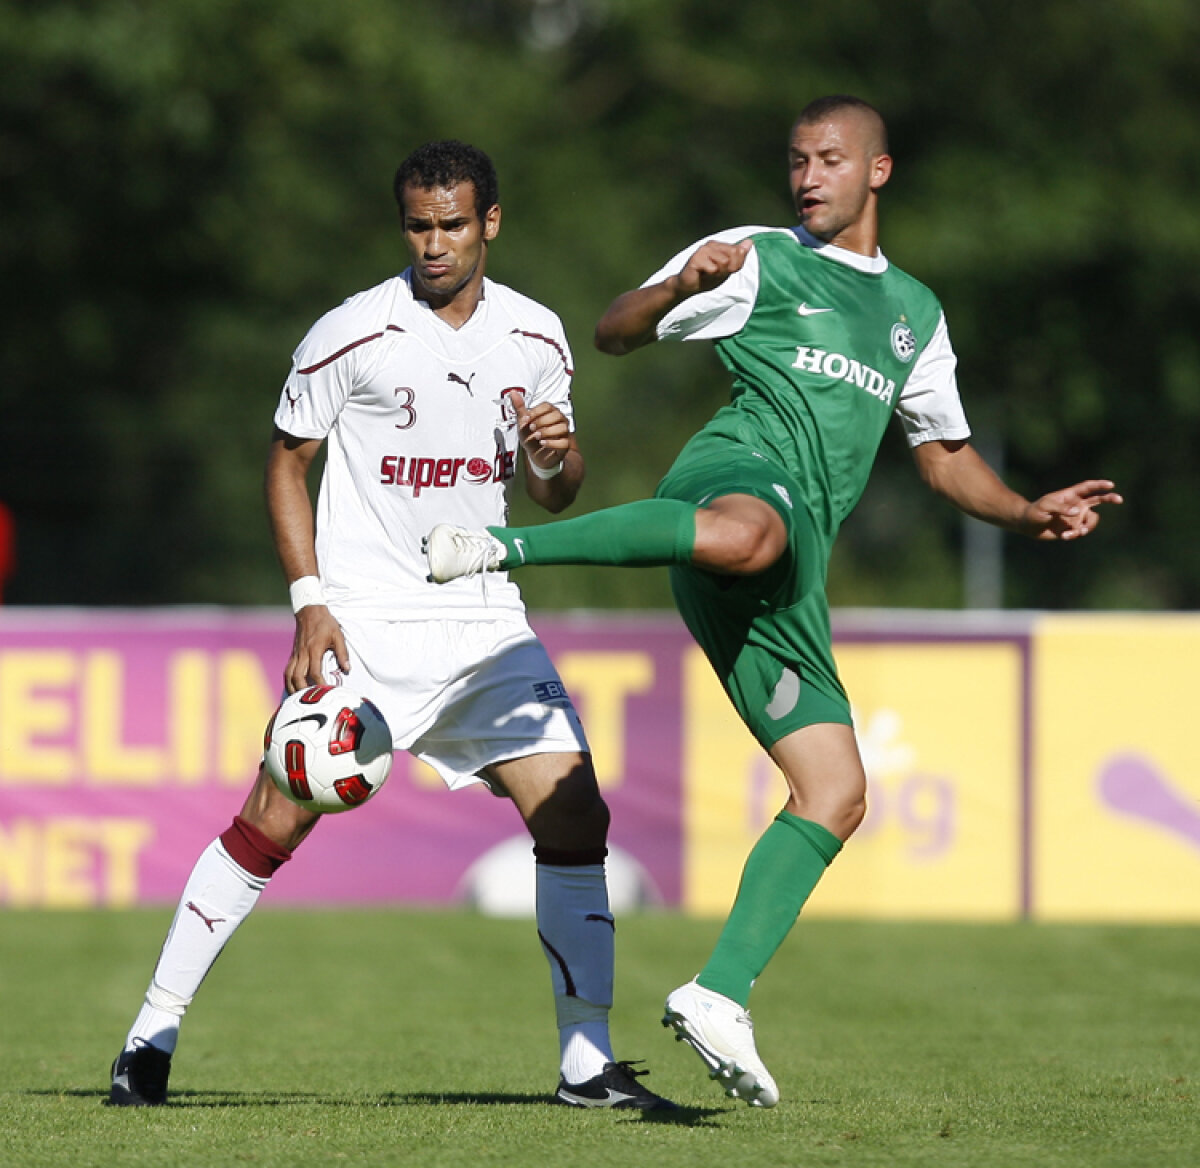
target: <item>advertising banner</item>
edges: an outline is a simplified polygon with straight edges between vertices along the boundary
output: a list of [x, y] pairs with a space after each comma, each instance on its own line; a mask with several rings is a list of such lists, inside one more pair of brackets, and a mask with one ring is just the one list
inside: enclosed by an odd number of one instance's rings
[[[291, 615], [212, 612], [64, 613], [10, 612], [0, 615], [0, 905], [36, 907], [113, 907], [175, 900], [197, 855], [236, 815], [256, 772], [266, 724], [277, 702], [293, 629]], [[599, 778], [613, 813], [614, 876], [631, 885], [623, 894], [634, 902], [676, 904], [680, 896], [679, 659], [687, 635], [674, 619], [549, 622], [540, 630], [588, 727]], [[512, 804], [479, 785], [451, 795], [431, 770], [400, 752], [387, 785], [365, 809], [324, 818], [267, 894], [275, 902], [468, 901], [486, 896], [494, 872], [506, 880], [522, 861], [532, 862], [527, 834]]]
[[1036, 915], [1048, 919], [1102, 919], [1158, 921], [1200, 921], [1200, 761], [1191, 729], [1192, 669], [1200, 656], [1200, 623], [1194, 617], [1091, 618], [1079, 616], [1047, 618], [1039, 624], [1035, 689], [1038, 699], [1033, 869], [1036, 879]]
[[[1188, 720], [1189, 667], [1200, 653], [1200, 617], [1019, 615], [968, 619], [961, 614], [877, 614], [854, 620], [835, 614], [836, 656], [849, 693], [868, 782], [868, 817], [817, 889], [808, 912], [878, 918], [1200, 920], [1200, 777]], [[0, 908], [108, 908], [175, 901], [197, 855], [238, 813], [259, 764], [264, 728], [279, 698], [294, 623], [287, 612], [211, 610], [96, 611], [0, 609]], [[748, 850], [788, 797], [783, 778], [736, 717], [706, 662], [674, 614], [535, 617], [533, 621], [584, 720], [601, 786], [612, 812], [609, 875], [616, 908], [658, 905], [716, 917], [728, 910]], [[271, 903], [468, 903], [490, 912], [528, 913], [532, 909], [533, 867], [529, 840], [514, 807], [480, 785], [450, 794], [431, 770], [399, 752], [388, 784], [366, 808], [325, 818], [265, 893]]]
[[[868, 780], [868, 811], [862, 826], [822, 880], [806, 912], [843, 916], [1003, 919], [1017, 917], [1023, 910], [1024, 750], [1023, 680], [1026, 656], [1025, 638], [955, 641], [926, 637], [865, 642], [849, 640], [838, 644], [839, 669], [851, 698], [856, 730]], [[700, 653], [692, 650], [687, 664], [685, 802], [688, 845], [684, 906], [697, 913], [725, 913], [735, 890], [746, 853], [787, 799], [786, 784], [736, 716]]]

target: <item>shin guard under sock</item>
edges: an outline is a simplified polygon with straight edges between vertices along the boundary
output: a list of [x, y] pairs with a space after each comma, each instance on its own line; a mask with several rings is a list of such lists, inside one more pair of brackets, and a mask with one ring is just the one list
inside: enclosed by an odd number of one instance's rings
[[537, 918], [538, 934], [550, 967], [560, 1041], [560, 1070], [567, 1083], [581, 1083], [600, 1073], [606, 1062], [614, 1061], [608, 1029], [608, 1016], [612, 1001], [616, 929], [609, 908], [605, 872], [602, 862], [579, 865], [550, 864], [539, 861], [536, 865]]
[[711, 957], [696, 979], [701, 986], [724, 995], [744, 1006], [748, 1003], [751, 987], [787, 935], [821, 876], [841, 849], [841, 841], [821, 825], [782, 811], [759, 839], [747, 859], [737, 896]]
[[199, 987], [233, 933], [253, 909], [274, 871], [290, 856], [290, 852], [271, 841], [262, 832], [239, 816], [221, 837], [210, 844], [200, 856], [186, 884], [141, 1009], [127, 1037], [124, 1049], [132, 1049], [136, 1038], [167, 1052], [173, 1054], [182, 1018]]

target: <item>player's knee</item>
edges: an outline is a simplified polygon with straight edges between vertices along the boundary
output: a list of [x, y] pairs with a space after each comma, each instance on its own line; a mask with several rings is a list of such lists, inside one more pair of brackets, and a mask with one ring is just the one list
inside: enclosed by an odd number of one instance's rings
[[536, 846], [559, 852], [577, 850], [591, 853], [606, 847], [611, 814], [607, 804], [600, 792], [590, 767], [580, 767], [561, 780], [552, 795], [544, 801], [528, 819], [527, 824]]
[[593, 784], [590, 790], [581, 790], [573, 793], [558, 810], [562, 828], [572, 836], [582, 836], [589, 841], [589, 846], [603, 846], [606, 842], [611, 820], [611, 812], [599, 789]]
[[777, 514], [764, 504], [762, 507], [733, 514], [714, 514], [704, 531], [698, 526], [697, 561], [733, 575], [755, 575], [766, 571], [780, 558], [786, 546], [786, 532]]
[[865, 792], [856, 792], [844, 796], [832, 811], [830, 829], [842, 841], [848, 840], [858, 828], [865, 818], [867, 807]]
[[239, 818], [282, 847], [293, 851], [306, 837], [321, 817], [286, 798], [262, 767], [256, 781], [240, 811]]

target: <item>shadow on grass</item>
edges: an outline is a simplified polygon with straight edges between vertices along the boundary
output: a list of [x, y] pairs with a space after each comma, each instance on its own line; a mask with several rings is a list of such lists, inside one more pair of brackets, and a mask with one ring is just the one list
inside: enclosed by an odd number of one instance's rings
[[[552, 1099], [544, 1095], [525, 1095], [478, 1093], [449, 1093], [416, 1092], [412, 1093], [394, 1093], [381, 1097], [381, 1104], [406, 1105], [487, 1105], [534, 1104], [554, 1107], [558, 1110], [578, 1114], [602, 1109], [577, 1108], [554, 1103]], [[721, 1108], [697, 1108], [680, 1106], [675, 1110], [644, 1111], [630, 1108], [620, 1110], [621, 1117], [649, 1122], [693, 1126], [702, 1124], [711, 1117], [723, 1113]]]
[[[279, 1107], [320, 1107], [366, 1109], [442, 1106], [545, 1106], [576, 1114], [585, 1113], [590, 1109], [567, 1107], [553, 1102], [552, 1098], [544, 1094], [500, 1092], [386, 1092], [376, 1095], [337, 1096], [326, 1093], [299, 1091], [276, 1092], [210, 1091], [173, 1091], [163, 1108], [165, 1112], [194, 1108]], [[713, 1117], [723, 1114], [726, 1109], [682, 1106], [673, 1111], [640, 1111], [636, 1109], [620, 1109], [621, 1119], [687, 1126], [706, 1126]], [[90, 1099], [106, 1105], [109, 1090], [73, 1088], [61, 1090], [33, 1089], [23, 1093], [32, 1096]]]

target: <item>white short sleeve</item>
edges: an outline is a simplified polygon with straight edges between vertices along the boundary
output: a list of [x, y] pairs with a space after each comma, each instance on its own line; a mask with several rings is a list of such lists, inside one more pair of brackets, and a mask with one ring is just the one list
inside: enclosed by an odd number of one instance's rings
[[948, 441], [965, 440], [971, 433], [959, 395], [955, 374], [957, 359], [951, 344], [944, 314], [940, 318], [933, 336], [920, 355], [897, 403], [897, 409], [910, 447], [937, 440]]
[[553, 317], [553, 327], [547, 328], [545, 334], [532, 335], [529, 339], [541, 356], [540, 376], [529, 397], [527, 405], [531, 407], [546, 402], [556, 406], [566, 417], [573, 432], [574, 420], [571, 392], [573, 372], [573, 359], [563, 327], [557, 317]]
[[[751, 250], [743, 267], [714, 289], [688, 298], [675, 307], [660, 320], [656, 328], [656, 335], [658, 340], [713, 340], [734, 335], [741, 330], [749, 319], [757, 298], [759, 283], [759, 262], [757, 252]], [[713, 240], [733, 244], [753, 235], [782, 230], [763, 226], [744, 226], [720, 232], [704, 238], [678, 254], [645, 282], [643, 287], [659, 283], [682, 270], [693, 253], [705, 243]]]
[[350, 355], [343, 346], [347, 344], [339, 320], [343, 314], [334, 308], [314, 325], [294, 353], [291, 368], [283, 389], [274, 420], [279, 429], [298, 438], [326, 438], [351, 393], [355, 376], [356, 362], [344, 358]]

